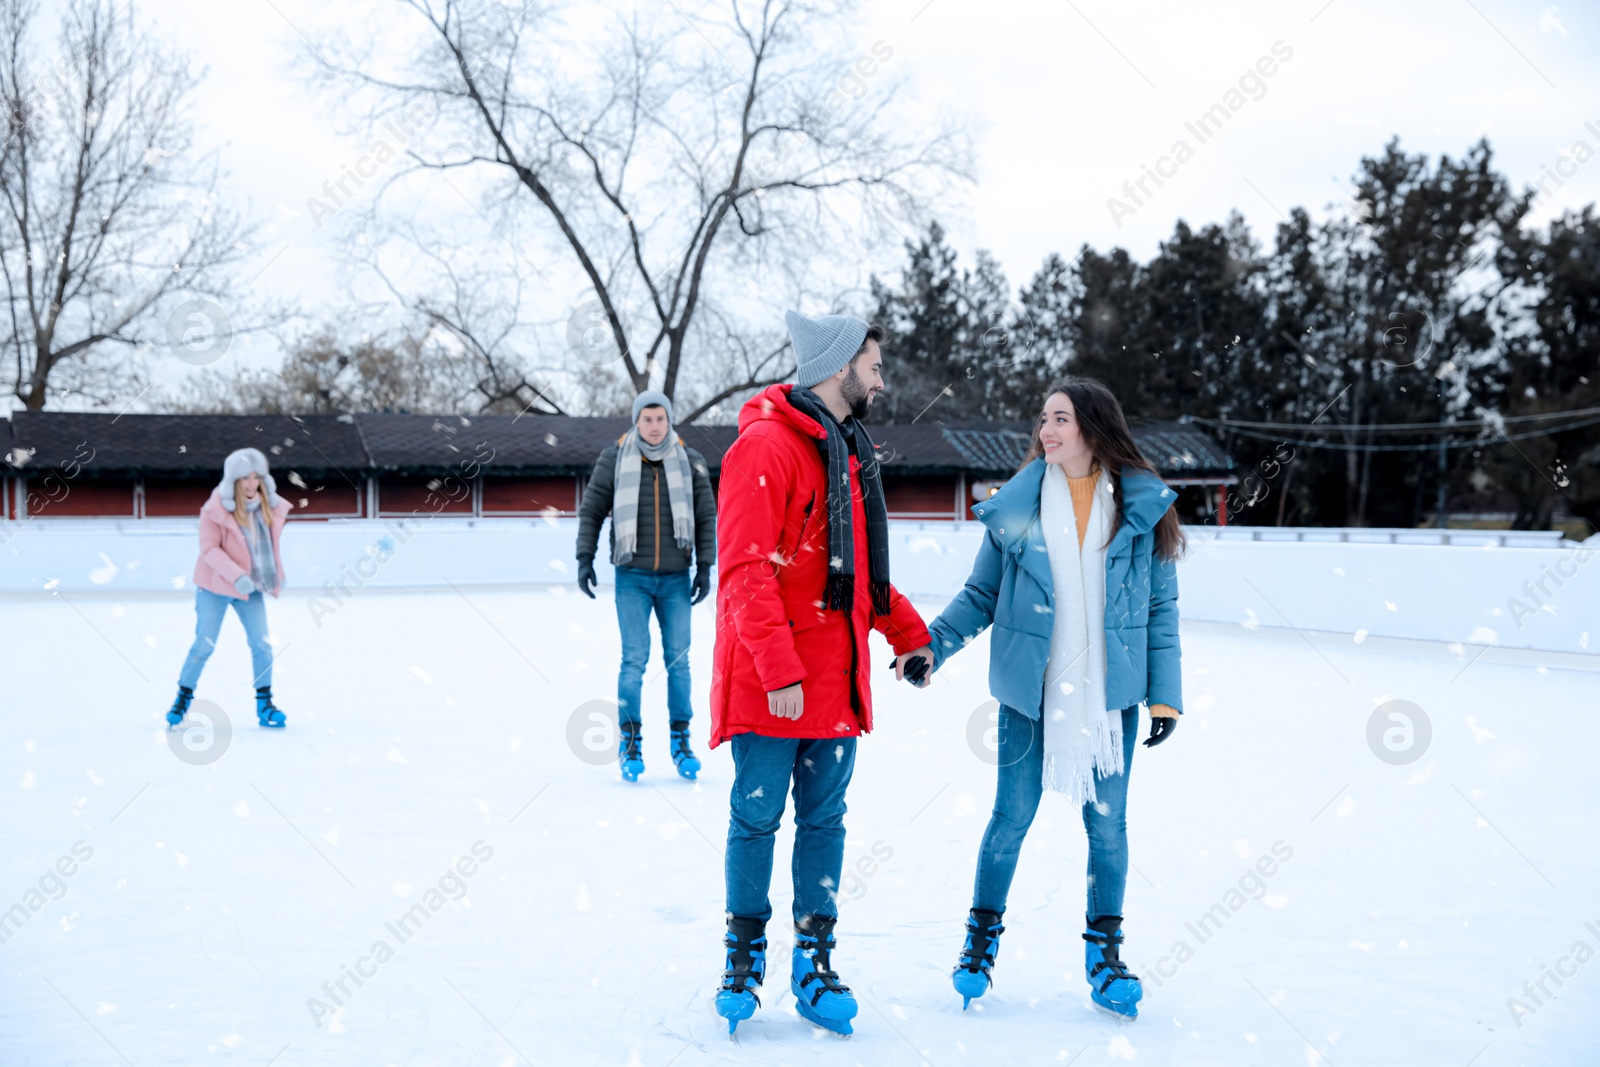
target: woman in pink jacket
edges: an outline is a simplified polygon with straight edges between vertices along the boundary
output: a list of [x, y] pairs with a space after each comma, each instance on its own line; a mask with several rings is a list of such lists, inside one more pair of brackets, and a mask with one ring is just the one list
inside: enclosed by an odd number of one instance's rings
[[278, 545], [290, 504], [278, 496], [264, 454], [250, 447], [231, 453], [225, 460], [223, 481], [200, 510], [199, 555], [194, 572], [197, 617], [195, 639], [180, 674], [177, 698], [166, 716], [170, 725], [178, 725], [189, 708], [201, 672], [214, 648], [227, 609], [230, 603], [243, 623], [252, 654], [258, 721], [263, 727], [284, 727], [285, 715], [272, 704], [271, 677], [273, 654], [269, 641], [264, 594], [278, 595], [285, 579]]

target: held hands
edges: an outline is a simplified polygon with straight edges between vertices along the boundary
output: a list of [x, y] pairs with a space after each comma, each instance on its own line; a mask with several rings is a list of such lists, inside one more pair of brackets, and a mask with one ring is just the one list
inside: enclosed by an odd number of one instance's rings
[[893, 664], [896, 674], [897, 680], [909, 680], [916, 688], [925, 688], [930, 684], [929, 677], [932, 667], [932, 652], [931, 645], [921, 648], [897, 657]]
[[797, 721], [802, 716], [804, 700], [801, 682], [769, 693], [769, 712], [776, 717]]
[[[932, 650], [930, 645], [897, 657], [893, 664], [897, 679], [907, 680], [919, 688], [925, 688], [930, 684], [929, 677], [932, 667]], [[769, 712], [776, 717], [797, 721], [803, 714], [804, 700], [801, 682], [791, 686], [768, 693]]]
[[1160, 744], [1170, 737], [1175, 730], [1178, 720], [1175, 715], [1159, 714], [1152, 711], [1150, 736], [1143, 743], [1145, 747], [1153, 747]]

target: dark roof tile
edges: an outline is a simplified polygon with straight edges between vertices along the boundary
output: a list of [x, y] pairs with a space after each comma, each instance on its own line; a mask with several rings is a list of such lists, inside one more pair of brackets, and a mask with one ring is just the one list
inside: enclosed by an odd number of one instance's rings
[[225, 456], [238, 448], [257, 447], [267, 454], [270, 463], [316, 472], [367, 468], [369, 460], [357, 427], [350, 416], [253, 416], [121, 415], [82, 413], [14, 412], [10, 419], [7, 456], [10, 467], [50, 469], [65, 466], [76, 458], [86, 477], [137, 470], [151, 474], [220, 474]]
[[[225, 455], [238, 448], [256, 446], [268, 454], [270, 463], [310, 473], [444, 473], [472, 460], [488, 474], [586, 474], [599, 454], [625, 432], [629, 422], [623, 417], [360, 415], [331, 416], [122, 415], [17, 411], [0, 434], [12, 466], [50, 470], [78, 459], [88, 477], [138, 471], [147, 475], [208, 476], [220, 472]], [[1001, 478], [1016, 470], [1028, 445], [1028, 423], [956, 421], [868, 426], [887, 474], [967, 474]], [[1220, 473], [1233, 470], [1233, 462], [1203, 431], [1173, 422], [1134, 426], [1134, 434], [1144, 452], [1165, 473]], [[704, 454], [714, 473], [737, 434], [735, 426], [687, 426], [678, 430], [687, 444]], [[93, 459], [83, 464], [84, 449], [92, 449]]]

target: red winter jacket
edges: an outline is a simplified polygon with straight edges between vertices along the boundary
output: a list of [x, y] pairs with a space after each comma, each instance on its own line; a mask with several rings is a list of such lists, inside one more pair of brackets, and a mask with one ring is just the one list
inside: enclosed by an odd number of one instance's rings
[[[744, 731], [773, 737], [816, 738], [859, 735], [872, 729], [868, 629], [878, 629], [898, 655], [927, 646], [931, 638], [917, 610], [891, 586], [889, 616], [872, 613], [865, 514], [855, 457], [851, 457], [856, 590], [852, 615], [821, 608], [828, 571], [828, 517], [825, 492], [826, 464], [817, 445], [827, 431], [789, 403], [790, 385], [777, 385], [758, 393], [740, 410], [739, 435], [724, 457], [719, 488], [717, 629], [711, 695], [711, 748]], [[769, 712], [768, 692], [803, 682], [804, 712], [799, 720], [780, 719]]]

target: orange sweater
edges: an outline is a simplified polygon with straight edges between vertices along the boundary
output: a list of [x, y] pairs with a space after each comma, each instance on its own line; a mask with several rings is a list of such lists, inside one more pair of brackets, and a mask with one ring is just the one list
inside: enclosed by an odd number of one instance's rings
[[1077, 530], [1078, 543], [1081, 550], [1085, 539], [1093, 501], [1093, 496], [1101, 470], [1096, 466], [1088, 475], [1081, 477], [1067, 477]]

